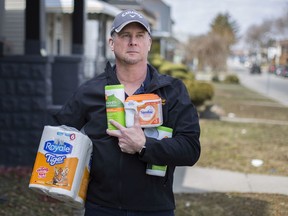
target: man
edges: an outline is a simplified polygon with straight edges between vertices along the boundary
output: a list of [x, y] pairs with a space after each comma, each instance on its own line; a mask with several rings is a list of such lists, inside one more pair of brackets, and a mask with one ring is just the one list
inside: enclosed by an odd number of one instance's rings
[[[88, 187], [85, 210], [85, 215], [108, 216], [134, 215], [139, 216], [173, 216], [175, 207], [174, 198], [172, 189], [175, 166], [193, 166], [200, 157], [200, 144], [199, 140], [200, 130], [197, 112], [188, 95], [186, 88], [182, 82], [169, 76], [159, 74], [147, 61], [148, 53], [151, 47], [151, 33], [149, 24], [143, 15], [133, 10], [126, 10], [117, 15], [112, 25], [111, 36], [109, 43], [111, 49], [115, 55], [115, 66], [111, 67], [109, 62], [103, 73], [82, 85], [55, 116], [59, 124], [63, 124], [84, 130], [93, 142], [93, 153], [90, 176], [91, 180]], [[127, 128], [114, 121], [110, 122], [120, 130], [118, 132], [107, 130], [107, 126], [104, 87], [108, 85], [120, 84], [124, 84], [126, 97], [133, 94], [152, 93], [156, 94], [162, 99], [163, 119], [163, 126], [173, 128], [173, 138], [158, 140], [145, 136], [139, 122], [139, 116], [135, 115], [133, 127]], [[147, 163], [162, 165], [168, 165], [165, 177], [152, 176], [145, 173]]]

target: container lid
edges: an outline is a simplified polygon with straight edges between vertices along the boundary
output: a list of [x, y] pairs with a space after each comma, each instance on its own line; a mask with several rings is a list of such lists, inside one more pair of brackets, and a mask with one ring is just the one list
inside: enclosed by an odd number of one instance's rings
[[120, 89], [124, 89], [124, 85], [122, 84], [118, 84], [120, 85], [107, 85], [105, 86], [105, 90], [109, 90]]
[[157, 129], [163, 131], [165, 131], [171, 133], [173, 132], [173, 129], [168, 127], [162, 126], [158, 126]]
[[127, 98], [125, 101], [125, 102], [133, 100], [133, 101], [137, 101], [150, 100], [160, 99], [160, 97], [156, 94], [140, 94], [138, 95], [132, 95], [128, 97]]

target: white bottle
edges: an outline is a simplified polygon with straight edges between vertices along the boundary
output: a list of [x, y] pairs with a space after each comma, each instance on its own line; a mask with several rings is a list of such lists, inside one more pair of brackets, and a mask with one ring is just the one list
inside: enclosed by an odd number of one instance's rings
[[[158, 140], [160, 140], [164, 138], [171, 138], [172, 136], [173, 129], [172, 128], [161, 126], [156, 127], [158, 128], [146, 128], [145, 127], [144, 132], [147, 137], [155, 138]], [[165, 176], [167, 168], [167, 165], [157, 165], [149, 164], [148, 162], [146, 170], [146, 174], [151, 175], [163, 177]]]

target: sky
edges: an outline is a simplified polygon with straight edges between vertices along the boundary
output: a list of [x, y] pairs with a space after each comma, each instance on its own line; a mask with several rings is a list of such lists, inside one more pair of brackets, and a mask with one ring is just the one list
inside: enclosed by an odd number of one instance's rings
[[239, 32], [241, 35], [245, 33], [249, 26], [254, 24], [259, 25], [266, 19], [277, 18], [283, 15], [285, 8], [288, 12], [288, 0], [163, 0], [167, 5], [171, 7], [171, 14], [172, 18], [175, 23], [173, 26], [173, 32], [181, 33], [182, 34], [195, 35], [206, 34], [210, 28], [210, 24], [219, 13], [224, 13], [228, 12], [233, 20], [237, 22], [239, 26]]

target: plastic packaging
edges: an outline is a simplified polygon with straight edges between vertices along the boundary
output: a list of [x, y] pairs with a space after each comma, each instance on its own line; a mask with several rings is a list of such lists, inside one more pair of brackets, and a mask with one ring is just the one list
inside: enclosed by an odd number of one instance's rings
[[83, 209], [86, 197], [86, 193], [89, 180], [90, 166], [90, 162], [92, 151], [92, 142], [87, 135], [82, 134], [81, 132], [74, 128], [63, 125], [61, 126], [45, 126], [43, 131], [38, 150], [29, 184], [29, 188], [37, 192], [42, 193], [62, 201], [67, 204], [76, 208]]
[[125, 109], [126, 121], [126, 127], [132, 127], [134, 124], [134, 117], [135, 113], [139, 113], [140, 123], [141, 127], [143, 128], [152, 127], [156, 127], [162, 125], [163, 121], [162, 106], [162, 101], [160, 97], [158, 95], [154, 94], [140, 94], [138, 95], [133, 95], [128, 97], [125, 101], [124, 105]]

